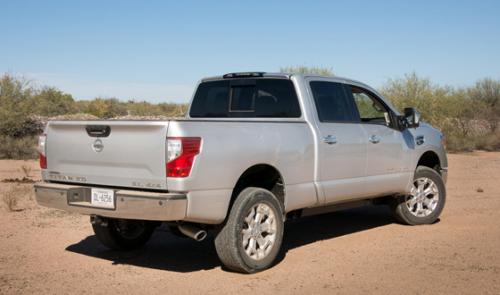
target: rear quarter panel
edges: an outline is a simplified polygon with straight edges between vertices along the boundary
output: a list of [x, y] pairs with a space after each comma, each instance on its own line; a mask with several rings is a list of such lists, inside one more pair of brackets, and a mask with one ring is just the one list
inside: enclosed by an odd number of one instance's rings
[[317, 203], [316, 193], [313, 180], [314, 174], [314, 141], [309, 125], [303, 121], [266, 121], [199, 120], [172, 121], [169, 126], [168, 137], [186, 136], [202, 138], [201, 152], [195, 159], [190, 176], [186, 178], [167, 178], [169, 191], [188, 192], [188, 199], [187, 220], [198, 222], [215, 223], [223, 221], [227, 212], [233, 188], [241, 175], [249, 168], [258, 164], [267, 164], [276, 168], [281, 174], [286, 189], [285, 204], [286, 211], [313, 205]]

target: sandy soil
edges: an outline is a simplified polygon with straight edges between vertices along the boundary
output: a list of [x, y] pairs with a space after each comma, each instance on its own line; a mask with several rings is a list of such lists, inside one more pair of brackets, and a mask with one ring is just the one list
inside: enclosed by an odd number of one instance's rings
[[[177, 294], [200, 293], [218, 294], [251, 293], [271, 294], [276, 293], [299, 294], [319, 293], [438, 294], [500, 294], [500, 158], [500, 153], [478, 153], [450, 155], [447, 205], [440, 221], [434, 225], [411, 227], [394, 223], [385, 207], [368, 207], [322, 215], [288, 223], [286, 228], [283, 254], [276, 266], [269, 270], [255, 275], [242, 275], [222, 270], [211, 239], [200, 243], [187, 239], [176, 238], [163, 228], [159, 229], [144, 249], [127, 253], [108, 251], [94, 237], [88, 217], [37, 207], [28, 184], [0, 183], [0, 194], [5, 195], [13, 191], [21, 197], [16, 212], [9, 212], [4, 208], [0, 209], [0, 294], [57, 293], [86, 293]], [[38, 179], [39, 172], [36, 161], [0, 161], [0, 178], [23, 178], [22, 166], [32, 167], [31, 175]]]

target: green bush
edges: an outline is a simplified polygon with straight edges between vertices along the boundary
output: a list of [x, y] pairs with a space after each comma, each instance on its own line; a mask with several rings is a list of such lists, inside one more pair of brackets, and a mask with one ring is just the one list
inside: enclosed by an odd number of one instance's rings
[[46, 116], [48, 117], [61, 115], [75, 113], [76, 111], [75, 101], [73, 99], [71, 95], [62, 92], [52, 87], [44, 88], [43, 89], [31, 97], [29, 102], [30, 106], [29, 112], [42, 116]]
[[0, 115], [0, 135], [3, 135], [15, 138], [21, 138], [27, 136], [36, 135], [40, 134], [43, 130], [43, 125], [40, 121], [35, 118], [28, 117], [22, 114], [14, 114], [5, 116]]

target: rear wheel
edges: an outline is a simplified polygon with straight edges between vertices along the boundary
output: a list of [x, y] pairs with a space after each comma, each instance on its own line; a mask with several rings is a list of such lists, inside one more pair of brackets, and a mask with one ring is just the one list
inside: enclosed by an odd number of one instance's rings
[[274, 194], [267, 190], [260, 188], [251, 187], [243, 190], [238, 196], [232, 207], [227, 221], [215, 239], [215, 244], [218, 255], [223, 264], [228, 268], [235, 271], [247, 273], [251, 273], [266, 269], [273, 264], [280, 250], [283, 236], [283, 218], [282, 207]]
[[94, 232], [99, 241], [105, 246], [111, 249], [118, 250], [131, 250], [140, 248], [149, 240], [155, 229], [158, 224], [157, 222], [138, 220], [116, 219], [107, 218], [109, 219], [101, 219], [102, 222], [92, 224]]
[[445, 186], [440, 174], [430, 168], [422, 166], [418, 166], [415, 172], [413, 186], [409, 195], [404, 196], [400, 196], [393, 201], [392, 208], [394, 215], [399, 222], [410, 225], [427, 224], [432, 224], [438, 219], [444, 207], [446, 198], [446, 193]]

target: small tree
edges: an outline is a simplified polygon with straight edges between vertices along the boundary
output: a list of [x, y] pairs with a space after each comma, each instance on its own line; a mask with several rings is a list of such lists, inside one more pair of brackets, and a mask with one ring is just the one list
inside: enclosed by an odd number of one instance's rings
[[280, 68], [280, 72], [284, 73], [303, 74], [311, 74], [323, 76], [334, 76], [333, 69], [330, 67], [319, 67], [313, 66], [315, 67], [301, 66], [288, 66], [286, 67], [282, 67]]
[[100, 118], [104, 118], [104, 119], [127, 115], [127, 110], [125, 104], [120, 102], [117, 98], [105, 99], [101, 98], [97, 98], [89, 102], [88, 107], [88, 113]]
[[32, 130], [30, 128], [32, 121], [29, 116], [31, 114], [29, 111], [29, 101], [35, 90], [31, 85], [30, 81], [23, 78], [18, 78], [5, 73], [0, 79], [0, 134], [15, 137], [20, 137], [31, 134]]
[[44, 116], [54, 116], [68, 114], [72, 113], [76, 110], [75, 106], [74, 101], [71, 95], [62, 92], [55, 88], [51, 87], [44, 88], [33, 96], [30, 102], [30, 108], [29, 112]]

